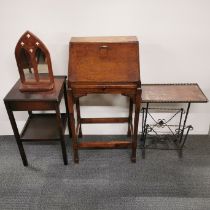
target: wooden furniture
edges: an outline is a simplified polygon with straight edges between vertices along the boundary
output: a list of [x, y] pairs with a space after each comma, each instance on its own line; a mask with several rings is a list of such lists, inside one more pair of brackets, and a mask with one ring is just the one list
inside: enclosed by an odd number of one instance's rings
[[[146, 107], [142, 107], [142, 132], [141, 139], [142, 153], [143, 159], [145, 156], [145, 148], [152, 149], [157, 148], [158, 143], [162, 146], [161, 149], [175, 149], [179, 151], [179, 155], [182, 156], [182, 150], [186, 141], [189, 131], [194, 128], [190, 125], [186, 125], [191, 103], [204, 103], [208, 102], [208, 100], [198, 85], [199, 84], [142, 84], [142, 102], [146, 103]], [[187, 104], [186, 112], [183, 107], [179, 109], [175, 108], [167, 108], [169, 107], [160, 108], [156, 106], [149, 107], [150, 104], [157, 104], [160, 103], [174, 103]], [[152, 112], [159, 112], [173, 111], [173, 116], [168, 119], [156, 119], [152, 113]], [[166, 134], [160, 135], [157, 130], [163, 128], [167, 128], [171, 136], [168, 138]], [[148, 136], [156, 138], [155, 139], [150, 146], [150, 144], [146, 145], [146, 141]], [[174, 117], [178, 117], [178, 124], [172, 124], [172, 120]], [[172, 140], [173, 145], [167, 144], [162, 144], [167, 142], [163, 140]], [[148, 117], [152, 122], [154, 123], [148, 123]], [[154, 147], [154, 141], [156, 146]]]
[[[137, 133], [138, 129], [139, 115], [141, 100], [141, 88], [139, 62], [139, 47], [137, 37], [73, 37], [70, 42], [69, 51], [68, 93], [68, 104], [70, 116], [70, 124], [72, 135], [74, 158], [75, 163], [79, 163], [78, 149], [83, 148], [113, 148], [130, 147], [132, 150], [131, 158], [132, 162], [136, 162]], [[80, 114], [80, 109], [79, 98], [88, 94], [121, 94], [130, 97], [130, 108], [128, 117], [124, 118], [82, 118]], [[81, 125], [89, 123], [128, 123], [128, 136], [131, 136], [131, 140], [123, 141], [118, 141], [104, 142], [100, 141], [94, 142], [78, 142], [78, 136], [81, 137], [82, 133]], [[74, 103], [76, 103], [77, 117], [77, 125], [75, 128], [74, 107]], [[134, 127], [132, 124], [133, 103], [135, 103]]]
[[[66, 125], [66, 114], [61, 114], [60, 111], [59, 105], [63, 96], [67, 104], [66, 87], [66, 77], [61, 76], [59, 77], [55, 77], [54, 82], [54, 87], [52, 90], [45, 92], [20, 92], [19, 88], [21, 83], [20, 79], [17, 82], [9, 92], [4, 99], [4, 101], [11, 124], [24, 166], [28, 166], [28, 162], [25, 153], [22, 142], [35, 141], [60, 141], [62, 149], [63, 159], [65, 166], [68, 163], [64, 138], [64, 133]], [[13, 112], [15, 111], [28, 111], [29, 116], [21, 133], [19, 133]], [[49, 114], [45, 113], [41, 114], [34, 113], [33, 111], [51, 111], [52, 109], [56, 113]], [[66, 109], [66, 110], [68, 114], [68, 109]]]
[[33, 34], [29, 31], [26, 31], [21, 37], [18, 42], [15, 49], [15, 55], [20, 76], [21, 83], [19, 89], [22, 91], [45, 91], [53, 89], [54, 85], [54, 80], [51, 61], [49, 52], [45, 45]]

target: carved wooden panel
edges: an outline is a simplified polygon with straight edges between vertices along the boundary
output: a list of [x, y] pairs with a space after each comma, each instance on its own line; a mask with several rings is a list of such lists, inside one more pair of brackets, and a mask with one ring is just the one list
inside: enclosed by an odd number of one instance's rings
[[54, 85], [54, 80], [51, 61], [49, 52], [43, 42], [32, 33], [30, 31], [26, 31], [21, 37], [18, 42], [15, 49], [15, 55], [21, 81], [21, 84], [19, 88], [22, 91], [45, 91], [53, 89]]

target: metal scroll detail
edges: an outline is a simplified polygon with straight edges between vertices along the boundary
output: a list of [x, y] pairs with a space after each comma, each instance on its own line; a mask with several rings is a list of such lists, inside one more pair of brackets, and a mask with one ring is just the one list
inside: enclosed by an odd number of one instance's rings
[[[159, 108], [149, 108], [149, 104], [147, 102], [146, 107], [142, 108], [142, 125], [141, 144], [142, 154], [144, 158], [145, 153], [144, 149], [159, 149], [178, 150], [182, 150], [187, 139], [190, 130], [193, 130], [193, 127], [190, 125], [186, 125], [186, 123], [190, 107], [190, 103], [189, 102], [186, 111], [182, 107], [181, 109]], [[166, 111], [174, 113], [166, 119], [162, 118], [158, 118], [152, 113], [155, 111], [164, 112]]]

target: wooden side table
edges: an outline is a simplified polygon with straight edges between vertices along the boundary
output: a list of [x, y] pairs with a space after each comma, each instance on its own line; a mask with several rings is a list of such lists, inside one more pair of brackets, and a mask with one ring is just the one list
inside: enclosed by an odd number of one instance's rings
[[[23, 146], [22, 142], [35, 141], [60, 141], [61, 145], [64, 164], [66, 165], [68, 164], [67, 157], [65, 142], [64, 137], [64, 133], [66, 125], [66, 120], [67, 118], [66, 113], [61, 114], [60, 111], [59, 105], [63, 96], [65, 101], [67, 115], [68, 113], [67, 101], [66, 90], [66, 76], [56, 76], [55, 79], [55, 85], [54, 89], [46, 92], [19, 92], [20, 79], [17, 82], [9, 92], [4, 99], [4, 101], [7, 111], [12, 127], [19, 150], [24, 166], [28, 166], [28, 162], [26, 156]], [[21, 133], [19, 133], [13, 111], [28, 111], [29, 116]], [[36, 114], [32, 111], [49, 111], [51, 110], [55, 111], [55, 114]]]
[[[68, 89], [67, 91], [69, 112], [70, 116], [70, 123], [72, 135], [74, 158], [74, 162], [78, 164], [79, 160], [78, 149], [83, 148], [131, 148], [132, 152], [131, 157], [131, 162], [136, 162], [137, 133], [138, 129], [139, 116], [141, 101], [141, 86], [140, 79], [139, 56], [139, 45], [136, 37], [73, 37], [70, 42], [69, 55]], [[128, 117], [122, 118], [82, 118], [80, 112], [79, 98], [88, 94], [121, 94], [130, 98], [130, 105]], [[125, 141], [120, 140], [116, 141], [102, 142], [104, 141], [86, 142], [79, 142], [78, 137], [82, 137], [82, 132], [81, 125], [91, 123], [128, 123], [128, 134], [131, 138]], [[74, 103], [76, 103], [77, 119], [77, 124], [75, 127], [74, 107]], [[132, 116], [133, 110], [133, 104], [135, 104], [134, 127], [133, 124], [133, 120]]]
[[[191, 83], [189, 84], [142, 84], [142, 101], [147, 106], [142, 108], [142, 133], [141, 137], [142, 157], [145, 158], [145, 149], [163, 149], [178, 150], [181, 158], [182, 155], [182, 150], [187, 139], [188, 134], [191, 129], [193, 129], [192, 125], [187, 125], [187, 120], [190, 109], [191, 103], [204, 103], [208, 102], [208, 100], [200, 88], [198, 84]], [[157, 107], [150, 107], [150, 104], [156, 104], [159, 103], [174, 103], [187, 104], [186, 111], [183, 107], [176, 109], [171, 109], [167, 107], [163, 108]], [[163, 112], [168, 111], [172, 111], [174, 112], [173, 116], [168, 119], [156, 119], [152, 113], [152, 111], [159, 111]], [[161, 129], [167, 128], [170, 134], [169, 138], [165, 133], [162, 135], [157, 131]], [[146, 143], [148, 136], [153, 137], [153, 142], [151, 145]], [[171, 122], [176, 116], [179, 123], [175, 124]], [[167, 141], [164, 140], [171, 140], [172, 144], [163, 144]], [[152, 122], [148, 123], [148, 117]], [[154, 148], [154, 141], [156, 144]], [[163, 147], [158, 147], [157, 145], [161, 146]]]

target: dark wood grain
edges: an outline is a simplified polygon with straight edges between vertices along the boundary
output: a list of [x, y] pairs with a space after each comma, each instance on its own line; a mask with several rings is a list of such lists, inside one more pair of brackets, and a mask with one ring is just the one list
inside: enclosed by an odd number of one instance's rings
[[[54, 114], [32, 114], [32, 115], [29, 119], [29, 120], [26, 124], [25, 128], [24, 128], [20, 137], [22, 141], [31, 141], [38, 140], [43, 141], [50, 140], [59, 140], [60, 138], [60, 134], [58, 129], [57, 128], [57, 122], [56, 115]], [[64, 114], [61, 115], [62, 123], [62, 127], [65, 128], [66, 126], [66, 115]]]
[[[43, 92], [22, 92], [19, 90], [20, 80], [15, 84], [4, 99], [5, 104], [8, 114], [13, 130], [24, 166], [27, 166], [28, 164], [25, 152], [23, 146], [22, 142], [29, 141], [60, 141], [61, 145], [62, 152], [64, 164], [67, 165], [68, 161], [67, 160], [66, 145], [65, 147], [64, 135], [66, 124], [66, 116], [68, 116], [68, 106], [65, 113], [61, 115], [59, 105], [63, 96], [67, 105], [66, 88], [66, 76], [55, 77], [55, 85], [53, 89], [49, 91]], [[28, 111], [29, 116], [20, 135], [19, 133], [13, 112], [15, 111]], [[38, 111], [37, 110], [42, 111], [53, 110], [56, 114], [36, 114], [32, 111]]]

